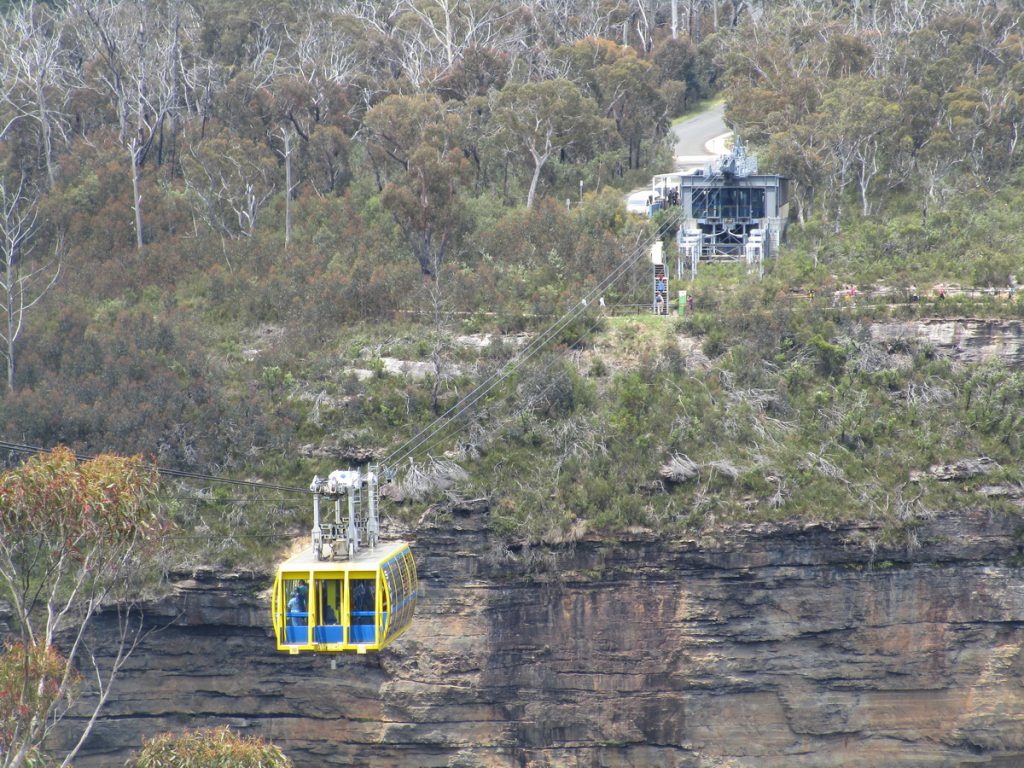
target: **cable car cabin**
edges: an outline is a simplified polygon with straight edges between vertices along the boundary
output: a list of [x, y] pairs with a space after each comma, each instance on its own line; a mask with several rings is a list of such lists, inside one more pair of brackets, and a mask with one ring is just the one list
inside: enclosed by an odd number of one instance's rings
[[382, 649], [405, 631], [412, 621], [417, 597], [418, 583], [415, 564], [408, 544], [404, 542], [384, 542], [371, 549], [359, 550], [353, 558], [337, 561], [315, 559], [313, 547], [288, 560], [279, 567], [272, 594], [272, 615], [278, 650], [296, 654], [304, 651], [365, 653]]

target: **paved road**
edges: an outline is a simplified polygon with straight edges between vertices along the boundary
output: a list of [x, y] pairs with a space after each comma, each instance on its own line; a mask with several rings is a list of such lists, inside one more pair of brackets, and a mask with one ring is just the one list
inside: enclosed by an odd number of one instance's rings
[[[720, 102], [708, 110], [697, 114], [672, 126], [676, 141], [675, 146], [676, 158], [703, 157], [709, 156], [709, 151], [706, 145], [712, 140], [728, 133], [729, 129], [723, 121], [724, 104]], [[716, 148], [715, 153], [721, 152], [721, 148]]]
[[[718, 103], [709, 109], [683, 120], [671, 128], [676, 140], [675, 149], [675, 167], [671, 169], [665, 168], [662, 173], [677, 171], [689, 172], [710, 162], [725, 151], [724, 140], [730, 133], [723, 119], [724, 104]], [[626, 198], [627, 210], [640, 214], [647, 214], [647, 199], [651, 192], [650, 186], [632, 191]]]

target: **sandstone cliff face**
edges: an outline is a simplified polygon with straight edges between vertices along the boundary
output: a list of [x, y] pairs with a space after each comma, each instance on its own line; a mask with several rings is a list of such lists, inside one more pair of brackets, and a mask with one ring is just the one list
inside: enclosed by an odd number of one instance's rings
[[164, 730], [224, 723], [277, 742], [299, 766], [601, 766], [866, 767], [1024, 765], [1024, 575], [1020, 519], [968, 512], [929, 522], [917, 533], [922, 546], [911, 554], [868, 547], [877, 532], [867, 528], [743, 529], [715, 541], [584, 541], [558, 548], [507, 553], [486, 536], [484, 511], [456, 513], [449, 524], [420, 529], [416, 552], [424, 590], [414, 627], [378, 657], [315, 658], [275, 652], [262, 593], [270, 582], [266, 575], [202, 573], [178, 580], [174, 596], [148, 608], [147, 621], [156, 629], [130, 663], [80, 766], [119, 765], [143, 737]]
[[1014, 320], [946, 319], [933, 318], [913, 321], [876, 322], [869, 327], [873, 340], [890, 343], [900, 340], [912, 340], [926, 343], [962, 362], [973, 363], [996, 359], [1010, 365], [1024, 365], [1024, 323]]

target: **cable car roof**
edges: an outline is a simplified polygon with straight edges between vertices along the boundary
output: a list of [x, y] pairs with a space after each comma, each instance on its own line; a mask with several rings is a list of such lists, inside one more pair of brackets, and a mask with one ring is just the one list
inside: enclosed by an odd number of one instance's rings
[[280, 565], [280, 571], [307, 571], [314, 570], [322, 572], [326, 571], [343, 572], [353, 570], [375, 570], [384, 562], [392, 558], [398, 553], [410, 545], [404, 541], [388, 541], [380, 543], [372, 549], [367, 548], [359, 550], [353, 559], [333, 560], [315, 560], [313, 548], [309, 547]]

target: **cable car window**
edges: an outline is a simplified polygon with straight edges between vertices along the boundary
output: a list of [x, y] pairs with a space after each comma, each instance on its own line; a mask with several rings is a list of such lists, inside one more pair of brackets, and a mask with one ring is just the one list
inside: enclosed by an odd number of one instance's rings
[[389, 629], [395, 626], [400, 615], [402, 595], [400, 588], [399, 574], [397, 568], [398, 558], [393, 558], [384, 564], [384, 569], [386, 576], [386, 590], [388, 597], [388, 604], [385, 609], [388, 613], [386, 623]]
[[308, 622], [308, 581], [304, 579], [285, 579], [284, 584], [287, 597], [287, 617], [289, 626], [305, 626]]
[[692, 194], [691, 215], [696, 218], [764, 218], [766, 208], [764, 188], [747, 188], [726, 187], [720, 188], [695, 189]]
[[372, 643], [376, 641], [375, 609], [375, 578], [353, 578], [350, 582], [350, 624], [351, 642], [358, 643]]
[[395, 622], [400, 626], [404, 625], [411, 614], [415, 599], [415, 579], [413, 566], [411, 566], [408, 549], [396, 558], [396, 568], [400, 575], [402, 587], [400, 591], [401, 599], [396, 610], [399, 612]]
[[393, 592], [394, 586], [394, 580], [392, 568], [392, 561], [389, 560], [382, 565], [382, 569], [384, 573], [385, 579], [386, 590], [389, 594]]
[[282, 600], [285, 606], [285, 614], [283, 618], [283, 641], [287, 644], [304, 644], [309, 642], [309, 599], [308, 579], [286, 577], [282, 581]]
[[402, 594], [404, 599], [408, 596], [412, 588], [410, 575], [408, 569], [408, 565], [403, 556], [397, 565], [401, 573], [402, 585]]
[[339, 579], [317, 579], [317, 622], [321, 625], [335, 625], [339, 623], [341, 583]]
[[375, 580], [371, 578], [359, 578], [351, 580], [351, 612], [353, 624], [372, 624], [375, 610]]
[[415, 562], [411, 552], [407, 548], [403, 555], [403, 557], [411, 576], [414, 589], [417, 584], [417, 578]]
[[330, 579], [315, 578], [316, 593], [315, 610], [314, 643], [344, 643], [344, 629], [341, 625], [338, 618], [341, 614], [342, 582], [340, 578]]

